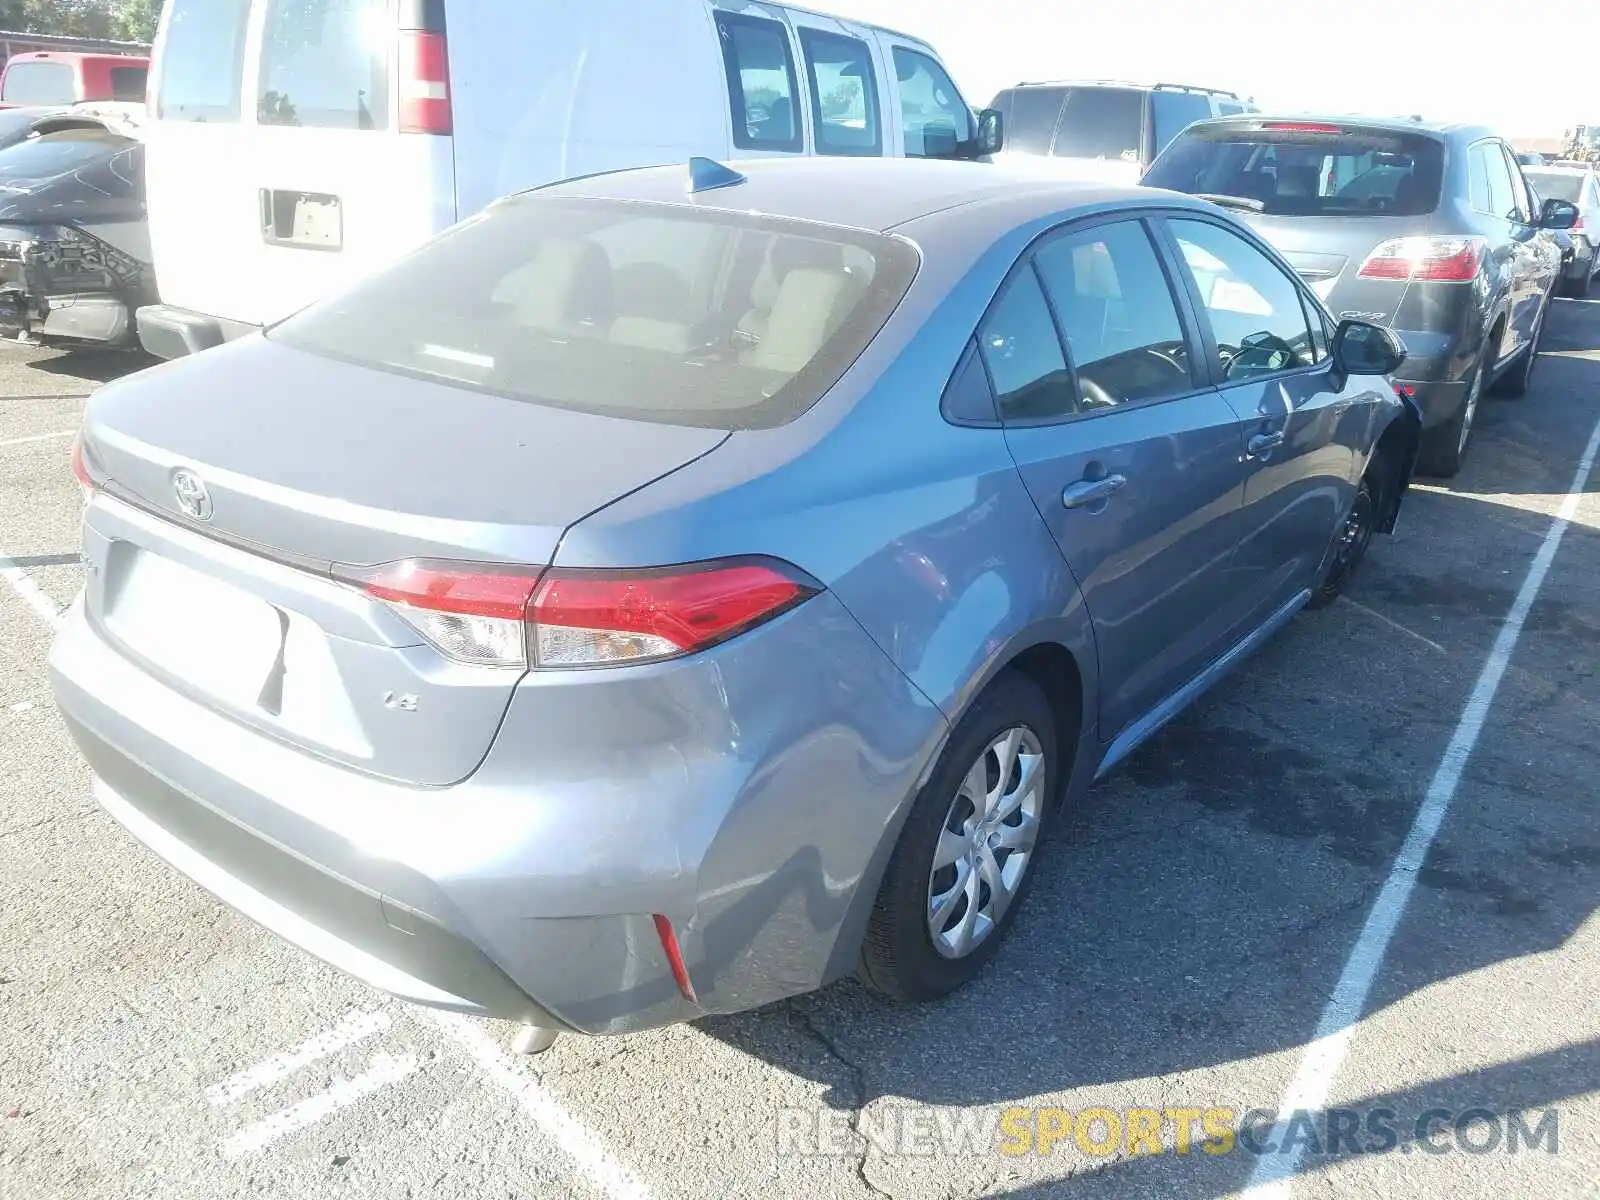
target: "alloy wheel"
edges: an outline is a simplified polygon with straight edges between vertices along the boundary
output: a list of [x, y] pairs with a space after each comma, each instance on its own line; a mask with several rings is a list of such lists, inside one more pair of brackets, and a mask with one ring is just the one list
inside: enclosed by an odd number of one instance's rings
[[1039, 738], [1028, 727], [1016, 726], [996, 736], [967, 771], [948, 810], [934, 854], [927, 890], [927, 924], [935, 950], [946, 959], [963, 959], [992, 935], [1018, 892], [1033, 857], [1044, 807], [1045, 759]]
[[1476, 369], [1469, 388], [1460, 431], [1457, 450], [1458, 456], [1464, 453], [1470, 437], [1481, 396], [1484, 367], [1481, 361]]

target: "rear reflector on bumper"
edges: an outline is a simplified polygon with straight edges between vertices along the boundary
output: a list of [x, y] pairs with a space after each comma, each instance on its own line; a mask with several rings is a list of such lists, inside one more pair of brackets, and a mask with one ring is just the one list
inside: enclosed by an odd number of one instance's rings
[[818, 592], [818, 586], [789, 565], [769, 559], [738, 559], [674, 567], [637, 570], [561, 570], [409, 560], [367, 569], [340, 570], [337, 576], [385, 602], [432, 645], [456, 661], [514, 668], [575, 668], [660, 661], [703, 650], [777, 617]]

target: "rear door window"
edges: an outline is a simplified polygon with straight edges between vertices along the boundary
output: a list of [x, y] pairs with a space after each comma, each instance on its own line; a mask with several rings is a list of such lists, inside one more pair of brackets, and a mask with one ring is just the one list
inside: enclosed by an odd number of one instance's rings
[[268, 331], [273, 339], [331, 358], [552, 407], [643, 421], [721, 429], [764, 428], [784, 424], [817, 402], [875, 339], [914, 277], [919, 255], [908, 242], [879, 234], [715, 209], [530, 194], [469, 220], [351, 291], [316, 304]]
[[1503, 219], [1514, 220], [1516, 211], [1512, 180], [1505, 156], [1497, 143], [1489, 142], [1475, 147], [1475, 153], [1481, 153], [1489, 194], [1487, 212]]
[[0, 92], [0, 99], [10, 103], [34, 105], [72, 104], [77, 98], [75, 74], [72, 67], [66, 62], [40, 61], [14, 62], [5, 68], [3, 88]]
[[1053, 238], [1037, 250], [1035, 260], [1070, 350], [1085, 411], [1177, 395], [1193, 390], [1186, 339], [1174, 299], [1157, 256], [1141, 222], [1125, 221]]
[[1005, 149], [1025, 154], [1047, 155], [1050, 151], [1066, 95], [1066, 89], [1055, 87], [1026, 87], [1011, 90], [1005, 112]]
[[952, 157], [975, 137], [971, 113], [960, 92], [941, 65], [929, 56], [897, 45], [892, 51], [899, 89], [904, 139], [904, 152], [907, 157]]
[[797, 106], [798, 84], [788, 31], [784, 24], [771, 20], [719, 11], [715, 15], [723, 56], [732, 113], [733, 140], [736, 147], [755, 150], [801, 152], [804, 147], [800, 116]]
[[188, 122], [232, 122], [240, 119], [244, 46], [250, 7], [249, 0], [169, 0], [160, 55], [157, 118], [165, 120]]
[[1210, 100], [1205, 95], [1187, 92], [1157, 90], [1151, 93], [1151, 103], [1155, 143], [1154, 152], [1158, 153], [1185, 128], [1196, 121], [1208, 119], [1212, 116]]
[[1527, 184], [1522, 175], [1521, 169], [1509, 147], [1502, 145], [1501, 152], [1505, 167], [1511, 181], [1511, 192], [1512, 206], [1509, 218], [1523, 225], [1530, 225], [1533, 219]]
[[386, 0], [268, 0], [262, 43], [257, 119], [260, 124], [383, 131], [389, 125], [389, 60], [394, 45], [393, 16]]
[[1098, 87], [1070, 88], [1054, 144], [1053, 154], [1062, 157], [1139, 161], [1142, 140], [1144, 92], [1133, 89]]
[[825, 155], [856, 156], [882, 156], [883, 142], [877, 86], [871, 51], [864, 41], [803, 27], [800, 36], [807, 63], [813, 127], [817, 153]]
[[1234, 197], [1266, 214], [1305, 216], [1419, 216], [1436, 210], [1442, 192], [1443, 150], [1441, 142], [1425, 135], [1334, 126], [1324, 129], [1274, 128], [1270, 123], [1259, 130], [1221, 124], [1189, 130], [1176, 139], [1147, 171], [1143, 184], [1194, 194]]
[[1001, 419], [1009, 422], [1034, 423], [1057, 420], [1072, 414], [1075, 409], [1075, 392], [1056, 327], [1036, 273], [1030, 263], [1017, 272], [980, 326], [978, 337], [980, 353], [991, 380]]

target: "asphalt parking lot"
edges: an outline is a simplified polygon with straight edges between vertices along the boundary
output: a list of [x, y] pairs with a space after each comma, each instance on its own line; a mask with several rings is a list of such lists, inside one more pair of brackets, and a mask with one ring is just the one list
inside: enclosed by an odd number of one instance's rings
[[[1467, 469], [1447, 487], [1427, 482], [1410, 496], [1398, 536], [1379, 542], [1347, 600], [1298, 619], [1251, 662], [1156, 738], [1064, 821], [1011, 941], [978, 984], [940, 1005], [898, 1010], [848, 983], [776, 1008], [618, 1040], [565, 1039], [536, 1060], [507, 1055], [510, 1027], [427, 1014], [364, 988], [266, 935], [166, 867], [99, 811], [46, 686], [47, 620], [76, 594], [78, 490], [68, 468], [69, 442], [88, 392], [134, 362], [0, 347], [0, 1059], [0, 1195], [34, 1200], [139, 1197], [868, 1197], [1226, 1197], [1270, 1176], [1277, 1154], [1187, 1152], [1164, 1123], [1161, 1154], [1110, 1151], [1103, 1117], [1082, 1137], [1075, 1116], [1093, 1108], [1131, 1124], [1130, 1109], [1277, 1110], [1288, 1095], [1323, 1116], [1299, 1142], [1295, 1195], [1600, 1197], [1600, 740], [1600, 471], [1567, 499], [1600, 417], [1600, 303], [1557, 303], [1531, 395], [1485, 405]], [[1354, 1153], [1316, 1134], [1332, 1110], [1391, 1111], [1396, 1132], [1388, 1153]], [[1360, 1021], [1307, 1050], [1334, 997], [1365, 999]], [[1541, 1143], [1511, 1152], [1510, 1112], [1532, 1128], [1553, 1109]], [[1441, 818], [1436, 835], [1416, 841], [1418, 811]], [[1420, 860], [1395, 867], [1409, 836]], [[1463, 756], [1463, 718], [1480, 731]], [[1532, 594], [1520, 628], [1505, 621]]]

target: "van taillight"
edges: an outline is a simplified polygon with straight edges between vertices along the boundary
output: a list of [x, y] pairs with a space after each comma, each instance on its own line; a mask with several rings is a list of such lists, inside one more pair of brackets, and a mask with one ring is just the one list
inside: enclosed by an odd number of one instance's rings
[[452, 133], [452, 112], [449, 78], [447, 41], [445, 33], [420, 30], [401, 30], [399, 83], [400, 132], [445, 135]]

